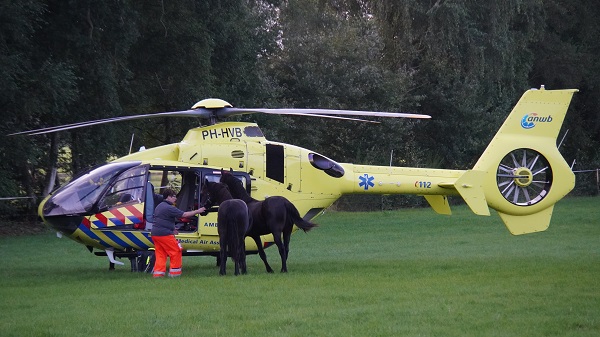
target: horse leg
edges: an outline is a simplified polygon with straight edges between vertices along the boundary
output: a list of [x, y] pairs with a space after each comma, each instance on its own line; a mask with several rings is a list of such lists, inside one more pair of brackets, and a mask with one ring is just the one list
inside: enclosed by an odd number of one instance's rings
[[243, 275], [247, 273], [246, 266], [245, 242], [245, 238], [243, 234], [241, 237], [236, 238], [238, 245], [236, 251], [237, 259], [240, 269], [242, 275], [243, 273]]
[[220, 240], [220, 249], [219, 256], [220, 266], [220, 270], [219, 274], [222, 275], [226, 275], [227, 250], [227, 240], [226, 235], [221, 235], [221, 233], [219, 233]]
[[221, 263], [220, 264], [220, 270], [219, 274], [222, 275], [226, 275], [226, 269], [227, 253], [225, 245], [221, 246], [220, 256]]
[[284, 228], [283, 235], [283, 242], [285, 250], [286, 256], [286, 262], [289, 255], [289, 247], [291, 236], [292, 231], [293, 223], [291, 223], [290, 226], [286, 226], [286, 228]]
[[281, 259], [282, 264], [281, 271], [283, 273], [287, 272], [287, 254], [286, 249], [282, 241], [282, 237], [281, 232], [280, 232], [275, 233], [274, 231], [273, 235], [276, 246], [277, 245]]
[[236, 275], [242, 274], [246, 274], [247, 272], [246, 268], [245, 249], [244, 242], [241, 240], [237, 240], [239, 241], [237, 247], [234, 247], [235, 251], [236, 259]]
[[240, 273], [240, 262], [237, 256], [236, 259], [234, 261], [235, 270], [234, 275], [238, 276]]
[[246, 256], [244, 242], [243, 240], [242, 243], [240, 252], [239, 256], [240, 254], [241, 273], [243, 274], [247, 274]]
[[238, 248], [235, 242], [230, 241], [229, 244], [229, 250], [231, 253], [231, 257], [233, 261], [234, 265], [234, 275], [237, 276], [240, 274], [240, 264], [238, 252]]
[[258, 253], [264, 264], [268, 273], [273, 273], [274, 271], [273, 270], [267, 261], [267, 259], [266, 255], [262, 246], [262, 242], [261, 241], [260, 236], [252, 236], [252, 238], [255, 242], [258, 249]]

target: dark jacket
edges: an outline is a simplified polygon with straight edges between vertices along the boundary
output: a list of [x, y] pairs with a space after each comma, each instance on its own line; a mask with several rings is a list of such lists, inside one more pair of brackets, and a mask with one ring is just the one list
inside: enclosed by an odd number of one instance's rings
[[173, 235], [175, 230], [175, 222], [177, 218], [181, 218], [185, 212], [175, 207], [175, 206], [166, 200], [164, 200], [155, 208], [154, 213], [154, 224], [151, 230], [151, 236], [164, 236]]

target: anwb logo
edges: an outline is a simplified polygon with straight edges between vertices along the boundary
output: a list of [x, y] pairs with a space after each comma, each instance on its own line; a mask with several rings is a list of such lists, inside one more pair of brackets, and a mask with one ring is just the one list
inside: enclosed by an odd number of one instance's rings
[[553, 119], [550, 115], [545, 117], [541, 117], [536, 113], [530, 113], [532, 114], [527, 114], [522, 118], [521, 122], [521, 126], [525, 129], [530, 129], [534, 127], [537, 123], [541, 123], [552, 122]]

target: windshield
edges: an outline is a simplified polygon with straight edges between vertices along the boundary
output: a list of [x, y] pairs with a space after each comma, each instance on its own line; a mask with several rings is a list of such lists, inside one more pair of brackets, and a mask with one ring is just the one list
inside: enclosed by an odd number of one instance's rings
[[44, 204], [43, 216], [80, 214], [90, 212], [93, 206], [105, 189], [107, 185], [115, 176], [128, 169], [135, 166], [140, 165], [140, 162], [121, 162], [117, 163], [111, 163], [97, 168], [83, 175], [56, 191], [52, 197]]

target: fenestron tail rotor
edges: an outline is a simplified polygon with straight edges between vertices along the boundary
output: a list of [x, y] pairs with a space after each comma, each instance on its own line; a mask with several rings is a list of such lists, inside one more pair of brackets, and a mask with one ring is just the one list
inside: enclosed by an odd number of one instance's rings
[[[229, 117], [240, 115], [257, 113], [290, 115], [319, 117], [375, 123], [379, 122], [357, 118], [358, 117], [377, 117], [400, 118], [432, 118], [428, 115], [405, 113], [376, 112], [368, 111], [344, 110], [316, 109], [298, 109], [288, 108], [276, 109], [254, 108], [235, 108], [227, 102], [220, 99], [210, 98], [198, 102], [189, 110], [165, 112], [108, 118], [98, 120], [74, 123], [65, 125], [49, 127], [13, 133], [8, 135], [36, 135], [56, 132], [97, 125], [123, 121], [163, 117], [193, 117], [207, 120], [210, 125], [215, 124], [220, 120]], [[354, 116], [352, 117], [340, 117], [342, 116]]]
[[505, 156], [501, 161], [497, 170], [497, 185], [500, 192], [506, 200], [515, 205], [522, 206], [528, 206], [536, 204], [542, 200], [548, 193], [552, 185], [552, 170], [548, 161], [543, 155], [533, 149], [520, 148], [512, 151]]

